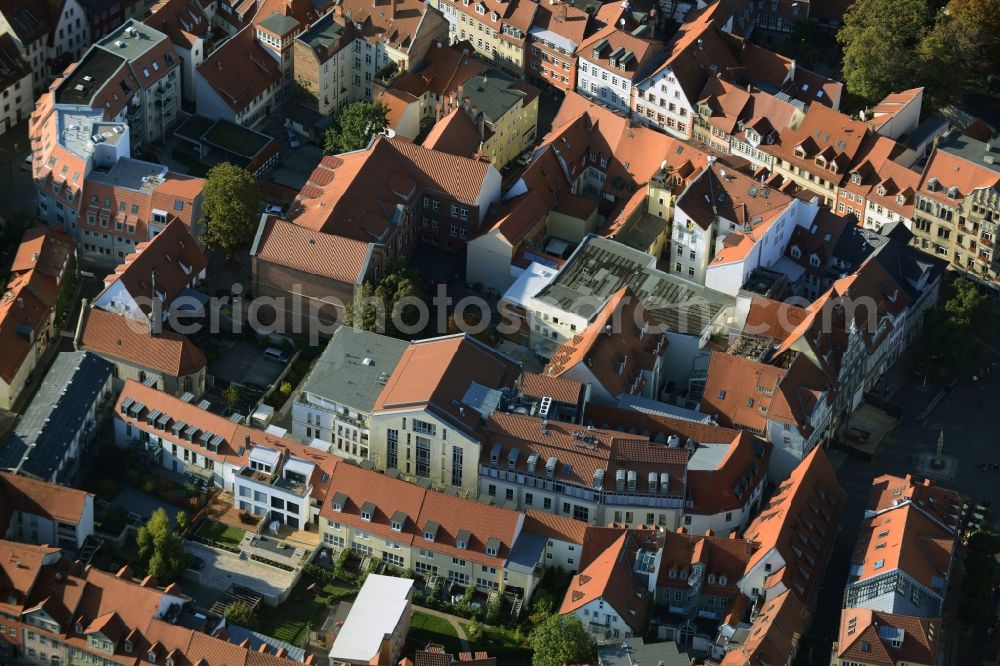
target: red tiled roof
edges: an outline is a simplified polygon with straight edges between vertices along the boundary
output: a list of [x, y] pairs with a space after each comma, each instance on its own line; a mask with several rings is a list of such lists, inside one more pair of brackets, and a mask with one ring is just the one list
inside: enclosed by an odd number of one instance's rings
[[217, 95], [220, 100], [236, 113], [240, 113], [252, 104], [255, 99], [281, 80], [280, 68], [278, 63], [256, 39], [254, 29], [248, 26], [217, 48], [197, 68], [197, 72]]
[[[939, 619], [924, 618], [881, 612], [866, 608], [846, 608], [841, 611], [840, 626], [836, 656], [843, 662], [865, 663], [874, 666], [897, 666], [901, 664], [915, 664], [930, 665], [938, 663], [941, 623]], [[890, 643], [885, 630], [902, 632], [900, 636], [901, 644]]]
[[873, 480], [867, 511], [873, 513], [878, 513], [895, 508], [903, 503], [910, 502], [915, 504], [924, 512], [951, 530], [956, 531], [960, 525], [962, 509], [964, 502], [959, 493], [939, 486], [930, 479], [919, 480], [908, 474], [904, 478], [886, 474]]
[[14, 510], [74, 525], [81, 521], [85, 507], [86, 498], [91, 495], [83, 491], [14, 474], [3, 472], [0, 476], [0, 491], [7, 506]]
[[703, 565], [704, 570], [702, 582], [705, 593], [727, 597], [730, 602], [741, 595], [737, 584], [742, 577], [750, 558], [758, 548], [758, 544], [737, 538], [690, 534], [680, 531], [663, 533], [664, 545], [657, 582], [657, 587], [690, 588], [687, 577], [681, 577], [681, 572], [691, 573], [695, 564]]
[[521, 378], [521, 390], [525, 395], [539, 398], [550, 397], [555, 401], [570, 405], [576, 405], [580, 400], [584, 387], [583, 383], [542, 374], [524, 373]]
[[207, 37], [211, 29], [210, 22], [198, 0], [162, 0], [150, 9], [151, 15], [145, 18], [144, 23], [168, 35], [176, 47], [183, 49], [191, 49], [198, 40]]
[[179, 377], [196, 373], [205, 367], [207, 360], [203, 352], [187, 338], [170, 331], [164, 331], [154, 336], [150, 335], [148, 322], [128, 318], [122, 315], [91, 308], [86, 313], [80, 343], [81, 348], [98, 354], [113, 361], [118, 361], [159, 372], [172, 377]]
[[461, 108], [455, 108], [443, 118], [438, 119], [421, 144], [425, 148], [463, 157], [474, 158], [479, 151], [482, 139], [479, 129], [466, 112]]
[[308, 274], [317, 275], [353, 285], [361, 285], [367, 273], [372, 248], [371, 244], [332, 234], [318, 232], [306, 227], [269, 216], [252, 254], [260, 260], [294, 269]]
[[767, 601], [756, 617], [743, 644], [727, 653], [721, 662], [721, 666], [770, 666], [787, 663], [791, 655], [796, 652], [799, 642], [809, 623], [809, 609], [789, 589], [774, 598]]
[[533, 509], [525, 509], [524, 531], [539, 535], [549, 539], [562, 541], [582, 546], [584, 542], [588, 524], [570, 517], [550, 513]]

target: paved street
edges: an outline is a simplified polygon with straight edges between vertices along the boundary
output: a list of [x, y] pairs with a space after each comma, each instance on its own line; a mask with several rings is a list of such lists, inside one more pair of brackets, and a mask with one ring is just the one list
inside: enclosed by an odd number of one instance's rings
[[[1000, 507], [1000, 472], [980, 472], [976, 465], [982, 461], [1000, 462], [1000, 451], [995, 420], [996, 407], [995, 396], [1000, 395], [1000, 365], [983, 379], [973, 382], [971, 378], [981, 366], [1000, 360], [1000, 352], [987, 346], [977, 359], [953, 370], [952, 377], [958, 381], [938, 404], [925, 423], [918, 423], [917, 418], [942, 387], [932, 382], [925, 386], [909, 374], [915, 359], [904, 357], [890, 375], [890, 389], [893, 401], [904, 407], [903, 419], [870, 463], [840, 452], [831, 452], [830, 457], [838, 471], [838, 477], [848, 496], [838, 535], [810, 629], [800, 651], [797, 664], [829, 664], [831, 643], [836, 640], [843, 592], [855, 543], [873, 479], [888, 472], [899, 476], [915, 472], [917, 456], [922, 452], [933, 451], [941, 429], [945, 431], [944, 453], [958, 460], [956, 479], [940, 482], [976, 502], [984, 501]], [[954, 658], [954, 639], [968, 640], [945, 627], [944, 639], [951, 664], [980, 664], [981, 658], [973, 653], [982, 650], [982, 658], [993, 658], [997, 653], [997, 642], [984, 639], [962, 644], [959, 659]], [[983, 328], [983, 335], [989, 335], [988, 345], [997, 345], [997, 326]], [[995, 513], [992, 528], [1000, 529]]]
[[27, 134], [27, 119], [0, 135], [0, 204], [0, 217], [7, 219], [19, 212], [25, 212], [33, 215], [36, 207], [35, 195], [30, 171], [21, 169], [23, 160], [28, 154], [30, 149]]

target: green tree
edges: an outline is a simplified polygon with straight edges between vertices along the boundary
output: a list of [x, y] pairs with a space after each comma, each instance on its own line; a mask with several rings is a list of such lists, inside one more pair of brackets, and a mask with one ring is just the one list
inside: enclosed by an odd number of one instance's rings
[[232, 410], [240, 398], [241, 392], [238, 386], [234, 384], [230, 384], [222, 393], [223, 398], [226, 402], [228, 408]]
[[417, 302], [421, 297], [418, 276], [413, 268], [399, 267], [374, 284], [367, 282], [362, 286], [359, 297], [345, 307], [345, 319], [347, 324], [361, 330], [376, 332], [399, 338], [405, 338], [411, 335], [401, 331], [398, 325], [413, 326], [418, 323], [420, 316], [420, 309]]
[[567, 664], [593, 663], [596, 656], [596, 644], [593, 637], [585, 630], [579, 618], [574, 615], [566, 615], [552, 614], [529, 635], [529, 643], [533, 651], [532, 666], [563, 666]]
[[359, 150], [367, 147], [372, 137], [385, 131], [388, 125], [387, 113], [389, 109], [378, 100], [372, 103], [358, 102], [350, 105], [332, 118], [331, 126], [327, 130], [325, 136], [325, 153], [330, 154], [335, 154]]
[[287, 399], [290, 395], [292, 393], [293, 387], [291, 383], [286, 381], [279, 384], [279, 392], [283, 397]]
[[183, 549], [181, 537], [163, 508], [158, 508], [152, 515], [145, 525], [139, 529], [136, 539], [140, 558], [146, 564], [147, 572], [162, 583], [173, 582], [186, 565], [187, 556]]
[[177, 525], [179, 532], [183, 533], [186, 529], [188, 524], [188, 516], [185, 511], [181, 511], [177, 513], [176, 519]]
[[244, 602], [240, 601], [235, 601], [225, 608], [224, 615], [227, 623], [237, 625], [251, 629], [255, 628], [257, 618], [256, 614], [251, 606]]
[[206, 230], [201, 238], [207, 247], [222, 249], [229, 255], [239, 248], [248, 246], [256, 233], [260, 215], [261, 200], [256, 180], [248, 171], [225, 161], [209, 169], [204, 187], [202, 208], [206, 221]]
[[1000, 0], [951, 0], [943, 11], [937, 13], [933, 26], [921, 42], [918, 53], [925, 82], [928, 86], [931, 106], [937, 107], [949, 102], [958, 100], [968, 91], [996, 92], [1000, 87]]
[[920, 61], [915, 56], [915, 51], [931, 24], [931, 14], [926, 0], [859, 0], [851, 5], [844, 16], [844, 24], [836, 37], [843, 47], [843, 76], [849, 92], [870, 104], [876, 103], [889, 93], [909, 88], [920, 79]]

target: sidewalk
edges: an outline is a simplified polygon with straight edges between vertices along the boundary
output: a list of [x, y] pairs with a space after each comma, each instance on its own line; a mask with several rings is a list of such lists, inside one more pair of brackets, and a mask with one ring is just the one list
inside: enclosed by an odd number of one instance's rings
[[463, 651], [470, 651], [470, 644], [462, 624], [463, 619], [453, 615], [429, 608], [421, 606], [413, 607], [420, 612], [428, 615], [437, 617], [448, 621], [455, 630], [458, 636]]

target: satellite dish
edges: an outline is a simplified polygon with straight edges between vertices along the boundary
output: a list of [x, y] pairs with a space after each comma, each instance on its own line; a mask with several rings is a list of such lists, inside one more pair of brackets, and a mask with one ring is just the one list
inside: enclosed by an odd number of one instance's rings
[[279, 521], [276, 520], [271, 522], [269, 526], [269, 530], [272, 534], [277, 535], [281, 524]]

